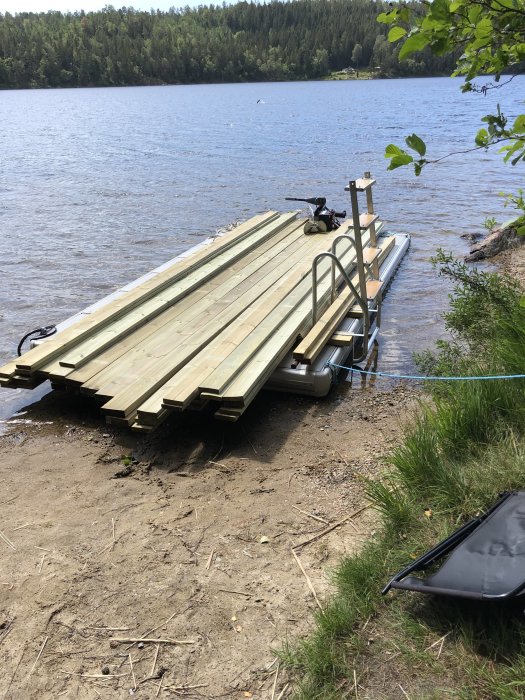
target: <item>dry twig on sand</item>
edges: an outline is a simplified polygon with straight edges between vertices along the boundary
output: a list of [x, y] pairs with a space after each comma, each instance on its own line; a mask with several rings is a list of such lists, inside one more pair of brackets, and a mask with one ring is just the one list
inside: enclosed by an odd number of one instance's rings
[[321, 612], [323, 612], [323, 609], [312, 583], [303, 566], [295, 552], [293, 548], [291, 550], [294, 557], [306, 580], [309, 588]]
[[129, 676], [129, 672], [124, 673], [120, 674], [83, 674], [59, 669], [59, 672], [66, 675], [78, 677], [84, 679], [108, 679], [119, 678]]
[[16, 550], [16, 546], [12, 543], [2, 531], [0, 531], [0, 537], [11, 549]]
[[154, 676], [155, 670], [156, 665], [159, 653], [160, 647], [160, 645], [157, 645], [155, 654], [152, 666], [150, 673], [150, 676]]
[[280, 669], [280, 664], [278, 663], [275, 674], [275, 676], [272, 688], [271, 700], [274, 700], [278, 677]]
[[322, 518], [299, 508], [297, 506], [291, 505], [292, 508], [305, 515], [327, 525], [330, 523], [326, 520]]
[[28, 674], [28, 678], [31, 675], [35, 668], [41, 656], [49, 638], [47, 635], [43, 643], [32, 667]]
[[138, 638], [128, 638], [112, 637], [109, 641], [117, 644], [124, 643], [131, 643], [132, 645], [138, 643], [172, 644], [173, 645], [187, 645], [196, 644], [198, 640], [183, 640], [163, 639], [142, 637]]
[[178, 686], [172, 685], [168, 686], [164, 686], [163, 690], [169, 691], [173, 692], [178, 695], [186, 695], [190, 691], [196, 689], [207, 687], [207, 684], [198, 684], [196, 685], [188, 685]]
[[25, 652], [27, 642], [24, 642], [20, 656], [14, 670], [13, 674], [5, 691], [4, 698], [4, 700], [8, 697], [9, 690], [18, 670], [19, 667]]
[[231, 589], [225, 589], [219, 588], [218, 591], [231, 594], [241, 595], [247, 597], [253, 597], [253, 594], [248, 593]]
[[277, 700], [281, 700], [284, 696], [285, 692], [288, 690], [289, 686], [288, 682], [284, 687], [281, 692], [277, 698]]
[[132, 659], [131, 657], [131, 653], [128, 654], [128, 655], [131, 672], [133, 683], [133, 690], [136, 690], [137, 688], [136, 680], [134, 672]]
[[293, 546], [294, 550], [305, 546], [321, 538], [330, 532], [344, 524], [358, 515], [362, 512], [370, 508], [370, 505], [366, 505], [346, 517], [340, 521], [326, 528], [312, 537], [308, 539]]

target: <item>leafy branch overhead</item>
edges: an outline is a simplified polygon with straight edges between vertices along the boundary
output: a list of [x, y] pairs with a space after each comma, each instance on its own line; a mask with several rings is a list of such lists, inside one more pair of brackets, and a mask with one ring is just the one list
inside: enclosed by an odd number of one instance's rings
[[[464, 76], [463, 92], [475, 91], [482, 92], [501, 87], [500, 79], [503, 74], [518, 74], [525, 59], [525, 0], [434, 0], [415, 9], [406, 5], [399, 5], [378, 16], [378, 22], [389, 25], [388, 40], [392, 42], [403, 42], [398, 54], [401, 60], [427, 48], [439, 57], [456, 51], [461, 52], [452, 76]], [[486, 124], [476, 134], [474, 147], [460, 152], [464, 153], [501, 144], [500, 152], [504, 154], [504, 161], [514, 165], [525, 159], [525, 115], [521, 114], [510, 123], [498, 107], [497, 113], [486, 115], [482, 121]], [[443, 160], [426, 158], [426, 145], [417, 135], [413, 134], [404, 140], [411, 153], [392, 144], [386, 147], [385, 157], [390, 159], [389, 170], [412, 164], [417, 176], [425, 165]], [[473, 83], [474, 78], [480, 75], [494, 75], [494, 83], [480, 87]]]

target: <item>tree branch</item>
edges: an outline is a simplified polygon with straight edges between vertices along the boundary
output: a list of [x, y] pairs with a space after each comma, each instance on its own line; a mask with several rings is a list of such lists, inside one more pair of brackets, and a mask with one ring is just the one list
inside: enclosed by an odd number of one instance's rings
[[431, 160], [427, 160], [425, 164], [435, 164], [440, 162], [443, 160], [453, 156], [465, 154], [481, 150], [487, 150], [492, 146], [496, 145], [500, 143], [508, 141], [513, 140], [513, 137], [503, 137], [505, 138], [496, 139], [486, 146], [485, 145], [473, 147], [469, 149], [462, 150], [449, 153], [437, 159]]

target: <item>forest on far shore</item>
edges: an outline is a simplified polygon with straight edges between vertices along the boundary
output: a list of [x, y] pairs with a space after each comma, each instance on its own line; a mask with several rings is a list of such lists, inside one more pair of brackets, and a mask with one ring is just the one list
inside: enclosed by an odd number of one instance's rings
[[[378, 14], [388, 10], [389, 4], [380, 0], [295, 0], [262, 4], [244, 1], [233, 5], [209, 6], [146, 12], [128, 8], [116, 9], [110, 5], [97, 12], [0, 14], [0, 88], [77, 87], [320, 79], [335, 71], [369, 69], [378, 77], [435, 75], [449, 74], [454, 66], [452, 57], [437, 57], [426, 51], [400, 63], [397, 47], [387, 41], [385, 25], [376, 22]], [[418, 3], [410, 2], [409, 6], [417, 8]]]

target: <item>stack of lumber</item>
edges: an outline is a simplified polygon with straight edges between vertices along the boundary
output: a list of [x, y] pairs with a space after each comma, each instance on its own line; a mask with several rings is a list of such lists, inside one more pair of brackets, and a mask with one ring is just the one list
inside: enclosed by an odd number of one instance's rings
[[[312, 330], [311, 269], [313, 258], [320, 252], [329, 251], [334, 238], [346, 232], [354, 234], [348, 223], [332, 233], [306, 236], [303, 232], [304, 219], [298, 219], [296, 213], [269, 212], [256, 216], [93, 311], [11, 363], [0, 368], [0, 385], [8, 387], [32, 387], [49, 378], [53, 385], [93, 396], [103, 402], [102, 409], [109, 422], [148, 431], [156, 427], [170, 412], [203, 405], [211, 399], [219, 403], [216, 417], [234, 421], [242, 414], [286, 354], [304, 337], [312, 345], [302, 357], [310, 363], [318, 346], [335, 330], [334, 322], [356, 302], [349, 290], [336, 300], [337, 312], [331, 301], [331, 262], [323, 260], [318, 271], [318, 313], [334, 308], [330, 323], [321, 315], [323, 339]], [[356, 282], [354, 248], [350, 243], [339, 257]], [[368, 255], [380, 261], [386, 257], [390, 244], [387, 239], [376, 249], [369, 249]], [[370, 232], [362, 231], [363, 245], [369, 242]]]

